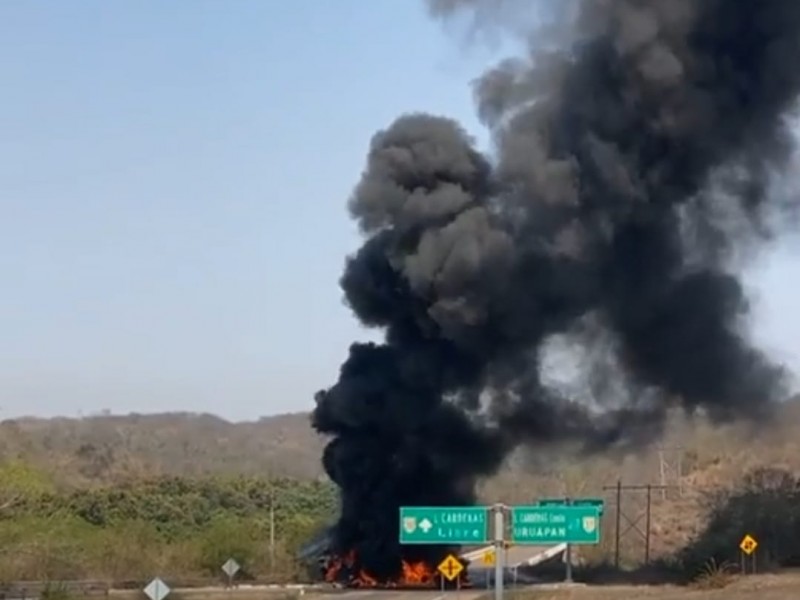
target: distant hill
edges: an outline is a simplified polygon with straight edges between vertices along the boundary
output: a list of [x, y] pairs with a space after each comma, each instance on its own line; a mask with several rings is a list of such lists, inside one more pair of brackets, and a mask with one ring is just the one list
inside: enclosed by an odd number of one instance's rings
[[261, 419], [254, 422], [232, 423], [210, 414], [165, 413], [148, 415], [133, 414], [51, 419], [27, 418], [3, 421], [0, 425], [0, 455], [20, 457], [67, 476], [93, 480], [111, 480], [122, 477], [159, 474], [198, 475], [221, 473], [234, 474], [286, 475], [306, 479], [323, 477], [320, 461], [324, 440], [311, 429], [308, 413], [285, 414]]

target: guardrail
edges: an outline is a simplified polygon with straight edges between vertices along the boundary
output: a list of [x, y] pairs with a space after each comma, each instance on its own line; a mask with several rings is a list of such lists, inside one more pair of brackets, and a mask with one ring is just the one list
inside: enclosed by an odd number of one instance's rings
[[0, 583], [0, 600], [35, 600], [42, 597], [46, 592], [56, 593], [61, 591], [83, 597], [97, 596], [108, 597], [111, 589], [109, 582], [94, 580], [80, 580], [78, 581], [17, 581]]
[[[141, 592], [148, 583], [148, 580], [48, 580], [22, 580], [14, 581], [0, 582], [0, 600], [37, 600], [46, 596], [57, 597], [61, 594], [83, 598], [107, 598], [117, 592]], [[241, 590], [265, 588], [288, 588], [314, 585], [308, 582], [298, 583], [296, 577], [281, 576], [234, 580], [233, 587]], [[228, 589], [228, 582], [222, 578], [201, 578], [169, 577], [163, 577], [173, 591], [181, 590], [185, 591], [211, 589]], [[286, 583], [292, 580], [296, 583]]]
[[[194, 589], [205, 588], [228, 587], [227, 578], [223, 576], [199, 578], [183, 577], [172, 577], [167, 574], [156, 574], [172, 589]], [[246, 577], [235, 576], [233, 583], [233, 587], [256, 587], [289, 585], [295, 583], [311, 583], [310, 581], [306, 581], [294, 574], [276, 574], [272, 576]], [[109, 582], [111, 590], [142, 590], [151, 580], [117, 580]]]

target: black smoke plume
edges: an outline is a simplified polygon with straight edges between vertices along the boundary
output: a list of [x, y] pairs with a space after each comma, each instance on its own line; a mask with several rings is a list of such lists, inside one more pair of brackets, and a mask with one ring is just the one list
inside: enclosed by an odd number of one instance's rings
[[[495, 143], [491, 159], [482, 155], [459, 125], [450, 119], [420, 114], [402, 116], [372, 139], [365, 171], [348, 204], [367, 241], [348, 261], [341, 282], [348, 304], [363, 323], [386, 331], [384, 344], [354, 344], [334, 387], [317, 394], [313, 422], [318, 431], [333, 436], [322, 459], [329, 476], [341, 488], [342, 513], [334, 532], [334, 551], [356, 550], [361, 566], [382, 580], [398, 575], [401, 558], [438, 560], [445, 549], [398, 546], [398, 506], [469, 504], [477, 479], [495, 471], [509, 451], [520, 445], [570, 440], [590, 450], [653, 439], [673, 404], [720, 419], [764, 416], [783, 392], [783, 372], [748, 344], [741, 331], [748, 304], [738, 279], [726, 269], [726, 260], [739, 246], [741, 228], [730, 223], [761, 223], [771, 206], [770, 181], [786, 164], [792, 150], [788, 121], [800, 88], [800, 1], [790, 0], [570, 0], [561, 12], [560, 46], [531, 39], [527, 57], [501, 63], [476, 83], [477, 108]], [[603, 344], [609, 354], [583, 368], [595, 383], [589, 400], [579, 401], [545, 385], [541, 370], [543, 345], [560, 334], [581, 345]], [[485, 16], [492, 2], [429, 1], [436, 15], [475, 9]]]

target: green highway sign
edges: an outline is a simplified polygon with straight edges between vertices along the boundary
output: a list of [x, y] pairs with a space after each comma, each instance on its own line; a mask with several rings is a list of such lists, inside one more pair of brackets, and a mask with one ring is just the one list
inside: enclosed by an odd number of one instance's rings
[[594, 506], [598, 507], [600, 516], [604, 515], [604, 499], [600, 498], [580, 498], [572, 499], [568, 502], [566, 498], [549, 498], [545, 499], [541, 499], [536, 502], [536, 505], [541, 506], [563, 506], [567, 505], [580, 506]]
[[511, 508], [511, 542], [518, 544], [543, 545], [564, 543], [577, 544], [598, 544], [600, 540], [600, 512], [598, 506], [569, 506], [564, 504], [547, 506], [516, 506]]
[[466, 544], [483, 543], [489, 541], [488, 528], [487, 507], [401, 507], [399, 529], [400, 533], [399, 540], [401, 544]]

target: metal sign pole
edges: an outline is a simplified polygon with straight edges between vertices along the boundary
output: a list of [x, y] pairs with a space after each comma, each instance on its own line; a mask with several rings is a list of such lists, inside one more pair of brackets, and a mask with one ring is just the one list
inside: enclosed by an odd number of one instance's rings
[[495, 587], [494, 600], [502, 600], [503, 596], [503, 573], [504, 551], [503, 553], [505, 527], [503, 509], [503, 505], [495, 505], [494, 510], [495, 574]]
[[[565, 557], [566, 562], [565, 583], [573, 583], [572, 562], [572, 544], [568, 543], [566, 544]], [[567, 506], [571, 505], [571, 500], [568, 496], [565, 501]]]

